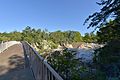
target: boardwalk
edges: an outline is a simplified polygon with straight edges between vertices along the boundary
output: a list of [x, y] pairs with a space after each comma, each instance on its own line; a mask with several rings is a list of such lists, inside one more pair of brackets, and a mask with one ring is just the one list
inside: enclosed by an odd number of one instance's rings
[[18, 44], [14, 45], [10, 47], [2, 53], [0, 55], [0, 80], [34, 80], [33, 76], [29, 68], [25, 68], [25, 63], [24, 58], [23, 49], [21, 44]]

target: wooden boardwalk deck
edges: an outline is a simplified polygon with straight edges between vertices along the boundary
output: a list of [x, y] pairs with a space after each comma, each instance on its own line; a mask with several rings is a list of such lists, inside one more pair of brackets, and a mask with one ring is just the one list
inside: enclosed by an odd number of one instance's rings
[[23, 49], [21, 44], [18, 44], [14, 45], [10, 47], [2, 53], [0, 53], [0, 80], [34, 80], [33, 76], [29, 68], [25, 68], [25, 63], [24, 58]]

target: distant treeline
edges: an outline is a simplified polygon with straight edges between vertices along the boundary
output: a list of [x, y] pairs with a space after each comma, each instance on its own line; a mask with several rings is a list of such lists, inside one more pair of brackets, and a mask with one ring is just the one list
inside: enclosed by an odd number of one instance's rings
[[2, 33], [0, 33], [0, 41], [8, 41], [12, 40], [21, 41], [28, 41], [30, 43], [34, 43], [39, 42], [43, 40], [51, 41], [55, 43], [56, 44], [67, 43], [82, 42], [96, 42], [97, 38], [96, 40], [96, 35], [92, 33], [85, 33], [85, 35], [83, 36], [79, 33], [81, 32], [76, 31], [72, 31], [68, 30], [70, 31], [65, 31], [63, 32], [59, 30], [54, 32], [49, 32], [46, 28], [45, 30], [30, 28], [32, 27], [27, 26], [22, 32], [15, 31], [7, 33], [6, 32]]

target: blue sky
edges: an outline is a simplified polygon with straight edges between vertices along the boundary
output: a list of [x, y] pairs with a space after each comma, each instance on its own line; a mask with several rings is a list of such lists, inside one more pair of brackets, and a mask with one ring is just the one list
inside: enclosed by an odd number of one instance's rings
[[22, 31], [26, 26], [30, 26], [33, 28], [39, 29], [37, 28], [45, 29], [45, 28], [49, 30], [50, 31], [63, 30], [61, 31], [70, 30], [80, 31], [81, 33], [82, 34], [92, 31], [92, 29], [87, 29], [87, 25], [85, 26], [83, 26], [83, 23], [86, 18], [91, 14], [94, 12], [99, 10], [101, 8], [96, 4], [96, 0], [0, 0], [0, 32], [10, 32], [15, 30], [20, 31]]

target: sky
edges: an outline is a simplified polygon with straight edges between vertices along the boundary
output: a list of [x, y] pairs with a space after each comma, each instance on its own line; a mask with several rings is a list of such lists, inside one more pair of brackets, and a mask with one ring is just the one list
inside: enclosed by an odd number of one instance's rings
[[9, 32], [17, 30], [18, 31], [22, 31], [27, 26], [29, 26], [33, 28], [39, 29], [49, 29], [47, 30], [51, 32], [53, 31], [60, 30], [64, 31], [69, 30], [79, 31], [82, 35], [87, 32], [91, 32], [93, 29], [94, 28], [87, 29], [88, 24], [84, 26], [83, 24], [85, 20], [88, 16], [96, 11], [97, 11], [101, 8], [96, 4], [96, 0], [0, 0], [0, 32]]

